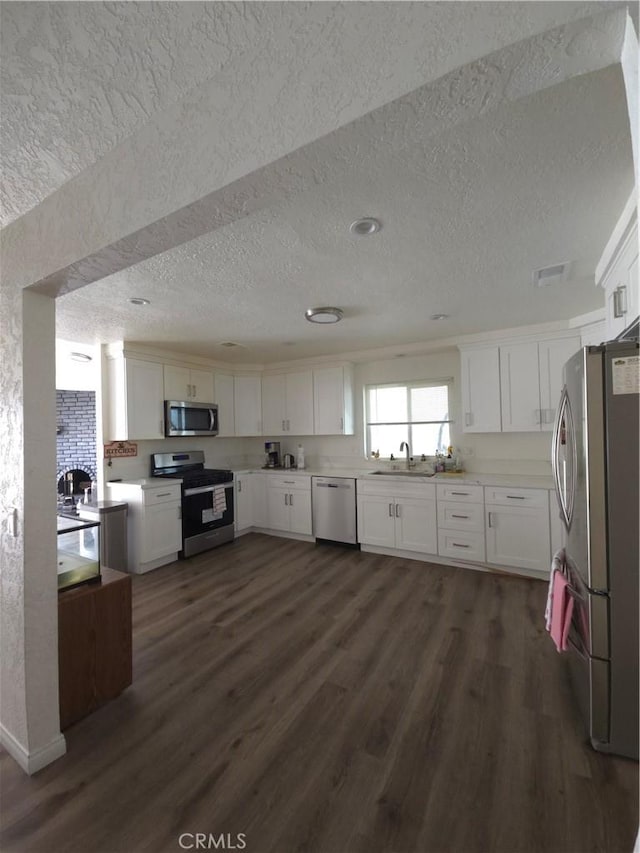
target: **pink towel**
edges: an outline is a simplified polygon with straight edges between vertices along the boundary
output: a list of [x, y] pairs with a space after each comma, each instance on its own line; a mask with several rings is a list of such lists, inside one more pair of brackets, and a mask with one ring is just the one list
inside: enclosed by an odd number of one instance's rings
[[568, 636], [570, 628], [574, 604], [573, 598], [569, 592], [567, 579], [561, 571], [554, 571], [552, 580], [553, 588], [551, 607], [550, 633], [559, 653], [568, 649]]

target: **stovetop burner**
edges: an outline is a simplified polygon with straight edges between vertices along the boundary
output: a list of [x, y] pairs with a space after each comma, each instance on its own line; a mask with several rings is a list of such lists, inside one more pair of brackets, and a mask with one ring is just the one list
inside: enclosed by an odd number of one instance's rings
[[151, 472], [154, 477], [178, 478], [183, 480], [183, 485], [191, 488], [219, 483], [229, 482], [233, 480], [233, 472], [226, 469], [205, 469], [204, 464], [204, 453], [200, 451], [160, 454], [152, 454], [151, 461]]

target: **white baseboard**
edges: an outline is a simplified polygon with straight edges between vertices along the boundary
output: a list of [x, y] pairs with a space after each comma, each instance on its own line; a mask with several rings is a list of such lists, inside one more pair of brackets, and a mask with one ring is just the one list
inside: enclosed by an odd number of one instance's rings
[[29, 775], [34, 774], [66, 753], [66, 739], [60, 734], [48, 744], [32, 752], [29, 751], [0, 723], [0, 742], [23, 770]]

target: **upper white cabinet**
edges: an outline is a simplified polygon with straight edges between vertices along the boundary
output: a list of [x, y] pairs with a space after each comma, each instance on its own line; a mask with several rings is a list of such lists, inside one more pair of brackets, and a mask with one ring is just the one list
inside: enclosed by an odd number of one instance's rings
[[565, 363], [581, 346], [579, 335], [565, 338], [500, 345], [500, 382], [502, 431], [552, 431], [556, 409], [562, 386], [562, 370]]
[[105, 440], [135, 440], [164, 438], [164, 390], [163, 365], [119, 354], [112, 358], [107, 358], [107, 395], [108, 399]]
[[637, 200], [635, 190], [629, 199], [605, 249], [601, 259], [596, 269], [596, 284], [604, 288], [605, 294], [606, 326], [606, 339], [610, 340], [616, 337], [637, 317], [639, 312]]
[[234, 376], [234, 412], [235, 436], [254, 436], [262, 434], [262, 398], [261, 377], [258, 375]]
[[164, 364], [164, 399], [171, 400], [181, 400], [193, 402], [212, 403], [214, 399], [214, 377], [211, 371], [181, 367]]
[[327, 367], [313, 370], [313, 394], [314, 426], [313, 433], [317, 435], [350, 435], [354, 432], [353, 409], [353, 365], [345, 365], [340, 367]]
[[308, 435], [313, 434], [314, 421], [313, 416], [313, 375], [311, 370], [262, 376], [262, 426], [264, 435]]
[[234, 389], [234, 377], [231, 375], [215, 373], [215, 386], [214, 401], [218, 406], [218, 437], [235, 436]]
[[490, 346], [466, 349], [461, 350], [461, 383], [463, 428], [463, 432], [501, 432], [500, 373], [499, 349], [497, 345]]

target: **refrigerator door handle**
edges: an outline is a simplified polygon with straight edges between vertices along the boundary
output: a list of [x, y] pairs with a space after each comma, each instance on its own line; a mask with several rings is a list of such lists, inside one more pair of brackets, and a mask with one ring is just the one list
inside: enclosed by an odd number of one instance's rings
[[[554, 483], [562, 519], [568, 530], [572, 520], [574, 498], [573, 491], [575, 487], [575, 470], [576, 466], [574, 425], [566, 385], [562, 390], [553, 431], [551, 460]], [[569, 448], [571, 455], [569, 459], [561, 459], [561, 447]], [[567, 473], [567, 462], [571, 467]]]

